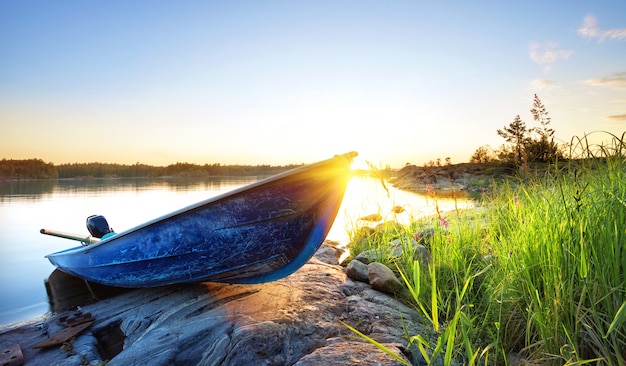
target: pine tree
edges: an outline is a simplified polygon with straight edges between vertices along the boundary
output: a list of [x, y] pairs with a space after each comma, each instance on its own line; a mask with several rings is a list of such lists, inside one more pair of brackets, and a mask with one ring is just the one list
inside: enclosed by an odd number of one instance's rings
[[497, 130], [498, 135], [502, 136], [507, 142], [512, 143], [515, 151], [514, 160], [515, 164], [520, 165], [523, 160], [523, 156], [524, 148], [526, 144], [529, 140], [528, 133], [531, 131], [527, 129], [525, 122], [522, 121], [519, 115], [517, 115], [514, 120], [514, 121], [509, 124], [509, 126], [505, 126], [502, 130], [500, 129]]

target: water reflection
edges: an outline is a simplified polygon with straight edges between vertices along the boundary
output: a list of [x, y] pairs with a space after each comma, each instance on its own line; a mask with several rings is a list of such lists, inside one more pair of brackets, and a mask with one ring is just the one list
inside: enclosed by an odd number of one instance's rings
[[145, 191], [160, 189], [178, 192], [205, 190], [210, 192], [215, 191], [221, 191], [225, 188], [230, 188], [234, 186], [241, 186], [265, 178], [264, 176], [251, 176], [231, 177], [226, 176], [206, 178], [195, 177], [131, 178], [99, 178], [31, 180], [0, 181], [0, 202], [9, 202], [13, 200], [28, 199], [36, 200], [45, 198], [50, 194], [93, 194], [124, 191]]
[[219, 190], [223, 187], [230, 187], [234, 185], [244, 185], [250, 182], [259, 180], [263, 177], [249, 176], [244, 176], [240, 177], [222, 177], [200, 178], [187, 177], [139, 178], [74, 179], [62, 180], [57, 180], [56, 191], [60, 193], [69, 192], [103, 192], [127, 190], [132, 191], [141, 191], [150, 190], [155, 188], [176, 191], [184, 191], [205, 189], [210, 191]]
[[35, 199], [39, 198], [41, 194], [50, 193], [53, 191], [57, 183], [56, 180], [19, 180], [15, 181], [0, 181], [0, 203], [13, 197], [20, 197], [26, 199]]
[[[383, 222], [394, 221], [404, 225], [408, 224], [413, 220], [420, 218], [436, 215], [438, 211], [442, 213], [474, 207], [474, 203], [464, 191], [440, 191], [423, 194], [396, 189], [388, 184], [384, 185], [377, 179], [365, 177], [355, 177], [349, 182], [342, 205], [337, 216], [328, 238], [346, 244], [349, 240], [349, 233], [363, 226], [375, 226]], [[360, 218], [376, 218], [376, 220], [364, 220]]]

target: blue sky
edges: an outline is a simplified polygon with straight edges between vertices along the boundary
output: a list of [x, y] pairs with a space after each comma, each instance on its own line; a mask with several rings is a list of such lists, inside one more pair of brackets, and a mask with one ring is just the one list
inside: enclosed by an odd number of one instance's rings
[[370, 162], [400, 167], [408, 162], [422, 164], [432, 159], [451, 157], [453, 163], [467, 161], [476, 148], [487, 144], [496, 149], [505, 141], [495, 133], [519, 115], [531, 127], [535, 125], [529, 111], [536, 93], [548, 109], [557, 138], [567, 143], [572, 137], [598, 130], [620, 134], [626, 130], [626, 13], [625, 1], [527, 1], [512, 5], [501, 1], [464, 2], [378, 1], [28, 1], [7, 0], [0, 2], [0, 158], [37, 158], [56, 163], [93, 161], [161, 165], [177, 162], [243, 164], [282, 164], [312, 162], [354, 149]]

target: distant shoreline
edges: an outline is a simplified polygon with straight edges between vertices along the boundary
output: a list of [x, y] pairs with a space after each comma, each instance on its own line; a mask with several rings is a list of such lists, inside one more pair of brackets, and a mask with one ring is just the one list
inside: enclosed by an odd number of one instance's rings
[[160, 167], [136, 163], [132, 165], [104, 163], [79, 163], [55, 165], [51, 163], [47, 163], [40, 159], [15, 160], [3, 158], [0, 162], [0, 180], [47, 179], [57, 179], [76, 178], [80, 179], [93, 178], [156, 178], [169, 176], [184, 177], [243, 176], [267, 176], [276, 174], [304, 165], [296, 164], [279, 166], [263, 165], [222, 165], [218, 163], [200, 165], [188, 163], [178, 163]]
[[[304, 165], [306, 164], [294, 164], [278, 166], [266, 165], [222, 165], [218, 163], [201, 165], [188, 163], [178, 163], [165, 166], [152, 166], [138, 163], [133, 165], [102, 163], [79, 163], [55, 165], [51, 163], [46, 163], [40, 159], [15, 160], [3, 158], [0, 162], [0, 181], [60, 179], [83, 179], [150, 178], [179, 177], [199, 178], [245, 176], [272, 176]], [[390, 176], [390, 170], [382, 170], [378, 173], [384, 176]], [[358, 170], [353, 173], [359, 175], [369, 174], [369, 171]]]
[[272, 175], [258, 174], [253, 174], [251, 175], [203, 175], [194, 176], [180, 175], [158, 176], [145, 176], [123, 177], [114, 176], [102, 177], [93, 177], [87, 176], [81, 177], [55, 178], [14, 178], [0, 177], [0, 182], [10, 182], [33, 181], [51, 181], [55, 180], [62, 181], [92, 181], [101, 180], [134, 179], [173, 179], [188, 178], [192, 179], [209, 178], [220, 178], [239, 177], [243, 178], [250, 177], [266, 177]]

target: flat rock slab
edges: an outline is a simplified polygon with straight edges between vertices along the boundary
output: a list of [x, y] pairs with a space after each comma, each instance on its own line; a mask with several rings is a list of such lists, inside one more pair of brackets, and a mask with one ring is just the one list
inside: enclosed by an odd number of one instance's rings
[[69, 313], [51, 314], [23, 323], [0, 329], [0, 350], [15, 344], [21, 344], [26, 365], [68, 365], [95, 364], [107, 360], [109, 365], [290, 365], [312, 365], [315, 360], [335, 360], [334, 364], [352, 364], [355, 357], [364, 365], [397, 365], [398, 361], [369, 344], [346, 328], [342, 321], [379, 342], [387, 345], [402, 358], [407, 335], [425, 334], [421, 319], [415, 310], [378, 291], [371, 289], [369, 285], [348, 279], [342, 267], [322, 262], [314, 257], [297, 272], [286, 278], [270, 283], [255, 285], [233, 285], [210, 283], [134, 290], [82, 307], [82, 311], [93, 314], [94, 324], [71, 342], [71, 347], [42, 349], [33, 349], [35, 345], [44, 341], [63, 328], [56, 321]]
[[79, 325], [68, 327], [56, 333], [50, 337], [38, 344], [33, 346], [33, 348], [44, 348], [56, 346], [60, 345], [79, 335], [87, 329], [95, 322], [90, 321], [88, 322], [79, 324]]

